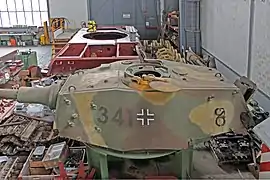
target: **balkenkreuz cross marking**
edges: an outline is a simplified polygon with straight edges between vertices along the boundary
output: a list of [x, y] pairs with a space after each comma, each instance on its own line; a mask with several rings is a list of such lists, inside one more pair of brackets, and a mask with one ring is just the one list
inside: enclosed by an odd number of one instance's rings
[[151, 125], [150, 124], [150, 121], [154, 121], [154, 114], [152, 113], [150, 113], [149, 109], [141, 109], [141, 112], [139, 113], [137, 113], [137, 120], [140, 121], [141, 121], [142, 126], [148, 125], [147, 126]]

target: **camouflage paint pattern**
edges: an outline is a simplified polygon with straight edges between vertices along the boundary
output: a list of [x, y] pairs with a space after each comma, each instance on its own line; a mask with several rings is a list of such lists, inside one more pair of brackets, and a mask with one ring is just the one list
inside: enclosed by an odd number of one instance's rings
[[[240, 131], [243, 127], [240, 120], [240, 113], [247, 111], [247, 107], [242, 95], [237, 87], [233, 84], [227, 81], [217, 70], [191, 65], [183, 64], [178, 62], [162, 61], [162, 65], [151, 66], [151, 63], [146, 64], [142, 64], [138, 61], [122, 61], [110, 64], [106, 64], [94, 69], [80, 71], [69, 77], [61, 89], [57, 101], [56, 127], [60, 130], [60, 135], [66, 137], [78, 140], [96, 146], [119, 151], [148, 150], [175, 150], [187, 148], [189, 140], [208, 136], [228, 131], [231, 129]], [[147, 76], [141, 74], [151, 74]], [[155, 77], [152, 74], [159, 77]]]

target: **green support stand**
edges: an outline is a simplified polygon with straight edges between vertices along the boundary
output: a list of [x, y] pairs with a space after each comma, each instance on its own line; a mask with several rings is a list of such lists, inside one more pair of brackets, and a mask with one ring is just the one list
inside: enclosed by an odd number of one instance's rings
[[[173, 156], [171, 160], [171, 167], [173, 171], [177, 175], [179, 179], [190, 179], [193, 167], [193, 146], [191, 142], [188, 149], [186, 149], [176, 152]], [[109, 156], [105, 153], [99, 152], [89, 147], [87, 149], [87, 157], [89, 166], [98, 170], [101, 179], [109, 179], [109, 177], [108, 158], [110, 159], [114, 157]]]
[[100, 173], [101, 179], [107, 179], [109, 178], [108, 163], [107, 155], [105, 154], [99, 153], [92, 149], [88, 147], [87, 149], [87, 153], [88, 165], [91, 167], [98, 169]]
[[109, 179], [108, 163], [107, 159], [107, 155], [100, 154], [100, 167], [101, 179]]
[[176, 167], [174, 168], [178, 168], [179, 174], [179, 178], [182, 179], [189, 179], [191, 175], [192, 161], [193, 155], [193, 151], [190, 149], [185, 149], [187, 150], [183, 150], [179, 153], [178, 157], [179, 156], [178, 162], [177, 165], [175, 164]]

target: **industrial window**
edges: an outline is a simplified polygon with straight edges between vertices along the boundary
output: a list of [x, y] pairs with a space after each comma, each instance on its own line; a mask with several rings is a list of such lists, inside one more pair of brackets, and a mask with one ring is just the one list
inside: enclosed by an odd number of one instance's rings
[[42, 25], [44, 21], [48, 21], [48, 13], [47, 0], [0, 0], [0, 27], [10, 27], [16, 25], [40, 26], [42, 26]]

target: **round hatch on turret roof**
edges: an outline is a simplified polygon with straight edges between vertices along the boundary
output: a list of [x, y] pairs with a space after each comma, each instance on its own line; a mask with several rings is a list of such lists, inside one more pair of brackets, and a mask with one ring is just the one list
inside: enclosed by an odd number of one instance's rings
[[125, 73], [125, 77], [132, 77], [136, 76], [139, 77], [143, 77], [144, 75], [154, 77], [166, 78], [170, 77], [170, 74], [168, 68], [160, 64], [150, 63], [141, 63], [137, 64], [131, 65], [130, 66], [126, 68]]
[[87, 39], [98, 40], [112, 40], [121, 39], [127, 37], [128, 35], [124, 33], [118, 32], [92, 32], [94, 33], [89, 33], [82, 36]]

